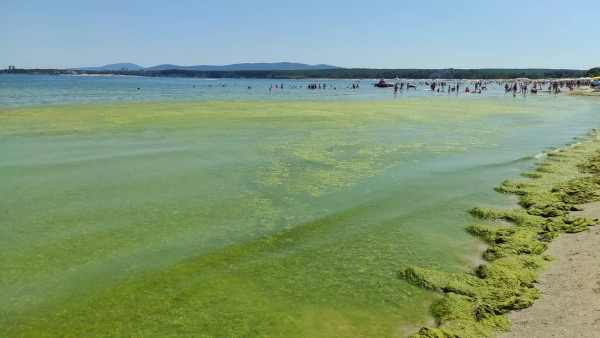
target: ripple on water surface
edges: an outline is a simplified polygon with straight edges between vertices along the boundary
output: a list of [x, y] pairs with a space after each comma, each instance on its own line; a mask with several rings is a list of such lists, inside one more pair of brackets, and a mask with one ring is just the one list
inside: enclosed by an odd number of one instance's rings
[[[204, 334], [208, 336], [281, 335], [302, 336], [401, 335], [429, 320], [428, 307], [437, 295], [413, 287], [396, 278], [396, 271], [410, 264], [453, 271], [468, 270], [480, 249], [478, 243], [462, 230], [473, 222], [465, 211], [480, 203], [508, 207], [515, 202], [491, 190], [494, 186], [531, 165], [531, 161], [513, 161], [550, 147], [565, 144], [571, 137], [584, 134], [590, 124], [592, 106], [580, 101], [561, 101], [548, 104], [500, 99], [478, 100], [421, 100], [365, 102], [221, 101], [94, 104], [6, 109], [0, 112], [0, 176], [1, 205], [0, 253], [4, 266], [0, 272], [2, 324], [13, 335], [33, 335], [40, 332], [73, 336], [101, 332], [116, 334]], [[569, 135], [556, 126], [568, 119], [572, 128]]]

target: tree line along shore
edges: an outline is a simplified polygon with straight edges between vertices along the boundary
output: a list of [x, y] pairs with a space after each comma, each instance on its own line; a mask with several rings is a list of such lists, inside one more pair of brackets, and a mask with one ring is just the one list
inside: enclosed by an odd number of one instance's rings
[[0, 74], [54, 75], [118, 75], [160, 77], [218, 78], [243, 78], [266, 79], [310, 79], [315, 78], [348, 79], [400, 78], [417, 79], [512, 79], [520, 78], [537, 79], [545, 79], [549, 78], [560, 79], [600, 76], [600, 66], [588, 70], [552, 69], [440, 69], [364, 69], [360, 68], [344, 69], [290, 70], [265, 71], [261, 70], [227, 71], [205, 71], [172, 69], [168, 70], [124, 70], [99, 71], [64, 69], [10, 69], [0, 70]]

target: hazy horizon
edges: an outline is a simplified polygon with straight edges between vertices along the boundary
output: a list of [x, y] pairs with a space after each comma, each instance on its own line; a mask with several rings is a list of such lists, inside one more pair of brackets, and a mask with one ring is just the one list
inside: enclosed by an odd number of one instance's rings
[[[345, 69], [429, 69], [433, 70], [450, 69], [515, 69], [519, 70], [536, 69], [568, 70], [574, 70], [585, 71], [595, 67], [592, 67], [583, 69], [563, 67], [552, 68], [544, 67], [496, 67], [466, 68], [449, 67], [439, 68], [430, 67], [408, 68], [384, 68], [360, 67], [343, 67], [333, 64], [326, 64], [322, 63], [316, 64], [309, 64], [301, 62], [289, 61], [283, 61], [279, 62], [241, 62], [230, 64], [200, 64], [186, 65], [170, 63], [164, 63], [155, 65], [145, 66], [135, 62], [123, 62], [109, 63], [98, 65], [91, 65], [75, 67], [57, 68], [47, 68], [37, 67], [27, 68], [15, 67], [18, 69], [76, 69], [99, 68], [116, 65], [132, 65], [141, 67], [143, 69], [147, 69], [165, 65], [172, 65], [180, 67], [200, 67], [204, 66], [209, 67], [223, 67], [248, 64], [284, 64], [286, 63], [299, 64], [313, 67], [321, 65]], [[0, 67], [0, 69], [4, 69], [8, 66], [4, 66], [4, 68]]]

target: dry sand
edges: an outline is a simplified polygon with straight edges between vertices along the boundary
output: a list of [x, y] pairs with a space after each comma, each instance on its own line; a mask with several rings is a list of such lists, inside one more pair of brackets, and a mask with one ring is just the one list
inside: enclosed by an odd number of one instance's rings
[[[511, 313], [506, 316], [513, 324], [511, 331], [498, 336], [503, 338], [512, 337], [600, 337], [600, 224], [590, 228], [586, 231], [574, 234], [563, 234], [550, 244], [546, 253], [557, 258], [548, 265], [547, 269], [542, 272], [537, 285], [543, 297], [536, 301], [532, 307]], [[574, 214], [600, 220], [600, 202], [582, 205], [584, 211], [572, 213]]]

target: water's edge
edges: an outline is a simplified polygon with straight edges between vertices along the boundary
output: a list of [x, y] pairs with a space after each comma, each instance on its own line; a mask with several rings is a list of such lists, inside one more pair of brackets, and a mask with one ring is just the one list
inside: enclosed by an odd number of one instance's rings
[[438, 322], [438, 326], [422, 328], [410, 337], [444, 337], [448, 336], [475, 337], [494, 337], [497, 332], [509, 330], [511, 324], [503, 315], [511, 311], [529, 307], [540, 295], [534, 283], [540, 272], [553, 258], [544, 254], [548, 243], [561, 234], [585, 231], [590, 226], [597, 225], [597, 220], [580, 217], [569, 216], [567, 212], [579, 209], [577, 205], [600, 200], [598, 190], [600, 186], [600, 133], [594, 130], [587, 141], [576, 143], [548, 154], [548, 158], [539, 164], [536, 171], [523, 173], [526, 179], [505, 181], [497, 190], [502, 193], [516, 194], [522, 207], [518, 210], [475, 208], [470, 212], [480, 219], [510, 222], [513, 226], [474, 225], [467, 228], [470, 233], [487, 241], [489, 245], [483, 256], [487, 262], [476, 268], [472, 274], [454, 274], [416, 267], [406, 268], [399, 273], [402, 278], [422, 287], [443, 292], [445, 296], [433, 306], [432, 310]]

